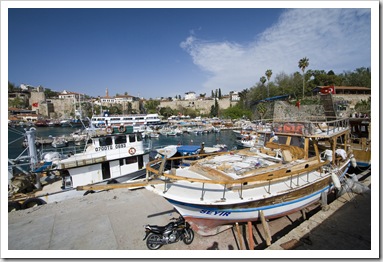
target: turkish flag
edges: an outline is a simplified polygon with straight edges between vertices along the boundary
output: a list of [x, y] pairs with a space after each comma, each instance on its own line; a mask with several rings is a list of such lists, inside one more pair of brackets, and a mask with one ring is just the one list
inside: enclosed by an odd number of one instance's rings
[[34, 107], [38, 107], [38, 103], [36, 102], [31, 105]]
[[334, 85], [330, 86], [325, 86], [321, 88], [320, 92], [324, 94], [326, 94], [330, 93], [335, 94], [335, 89]]

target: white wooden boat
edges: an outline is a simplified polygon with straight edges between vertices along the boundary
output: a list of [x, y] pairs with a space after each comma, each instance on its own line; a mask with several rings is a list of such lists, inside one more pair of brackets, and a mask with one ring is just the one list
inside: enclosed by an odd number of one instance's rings
[[[246, 149], [217, 154], [194, 162], [189, 166], [165, 171], [147, 166], [148, 177], [152, 179], [146, 189], [167, 199], [190, 224], [196, 232], [202, 235], [211, 235], [216, 234], [230, 227], [236, 222], [258, 221], [262, 213], [266, 219], [280, 217], [302, 209], [319, 201], [332, 190], [339, 187], [351, 162], [353, 155], [348, 152], [345, 159], [339, 159], [335, 157], [335, 149], [347, 150], [347, 144], [337, 145], [337, 140], [347, 141], [350, 132], [347, 120], [339, 120], [328, 124], [328, 128], [319, 134], [316, 129], [310, 129], [311, 123], [304, 123], [301, 132], [285, 133], [278, 133], [278, 142], [267, 142], [263, 147]], [[318, 140], [330, 140], [332, 147], [331, 154], [321, 155], [318, 149]], [[275, 123], [275, 130], [281, 127]], [[171, 157], [168, 161], [174, 161]]]
[[68, 146], [68, 141], [63, 137], [54, 137], [52, 142], [51, 145], [52, 147], [56, 148], [60, 148]]

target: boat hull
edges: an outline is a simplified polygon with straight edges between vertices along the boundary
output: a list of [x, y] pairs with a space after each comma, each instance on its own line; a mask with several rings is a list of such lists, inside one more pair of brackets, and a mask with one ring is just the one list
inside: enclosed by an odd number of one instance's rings
[[[234, 205], [218, 205], [214, 206], [210, 205], [198, 205], [185, 203], [166, 198], [177, 210], [191, 226], [195, 232], [203, 236], [208, 236], [217, 234], [231, 227], [235, 223], [254, 221], [258, 221], [260, 218], [260, 212], [262, 211], [266, 219], [272, 219], [282, 217], [298, 211], [304, 208], [320, 201], [322, 192], [328, 194], [332, 186], [328, 185], [310, 194], [288, 201], [280, 202], [282, 198], [287, 198], [292, 196], [285, 195], [284, 197], [276, 197], [271, 198], [266, 201], [263, 200]], [[270, 204], [274, 202], [276, 204]]]

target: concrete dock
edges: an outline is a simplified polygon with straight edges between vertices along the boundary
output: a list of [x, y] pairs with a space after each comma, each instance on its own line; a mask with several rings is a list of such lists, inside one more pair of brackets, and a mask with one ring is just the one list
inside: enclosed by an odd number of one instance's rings
[[[204, 237], [195, 234], [195, 239], [191, 245], [186, 245], [182, 242], [163, 246], [159, 251], [148, 250], [144, 240], [144, 224], [166, 225], [171, 217], [178, 217], [177, 213], [166, 200], [144, 189], [131, 190], [125, 189], [117, 189], [93, 194], [78, 198], [9, 213], [8, 219], [8, 246], [2, 241], [2, 258], [38, 258], [43, 257], [66, 258], [101, 258], [120, 257], [124, 258], [145, 257], [173, 257], [194, 258], [216, 257], [253, 258], [324, 257], [358, 257], [362, 254], [363, 258], [379, 256], [378, 250], [374, 250], [379, 239], [372, 239], [371, 200], [370, 194], [364, 195], [346, 194], [330, 204], [328, 211], [320, 211], [282, 237], [273, 237], [271, 246], [258, 250], [239, 250], [250, 249], [247, 237], [247, 225], [241, 225], [240, 231], [236, 231], [235, 227], [214, 236]], [[261, 230], [254, 224], [253, 234], [256, 243], [264, 240]], [[297, 218], [290, 217], [284, 218], [290, 224], [295, 223]], [[281, 231], [277, 224], [271, 228], [272, 233]], [[314, 250], [331, 250], [334, 252], [323, 252], [315, 253]], [[181, 250], [188, 250], [188, 252], [177, 252]], [[310, 255], [304, 250], [310, 250]]]

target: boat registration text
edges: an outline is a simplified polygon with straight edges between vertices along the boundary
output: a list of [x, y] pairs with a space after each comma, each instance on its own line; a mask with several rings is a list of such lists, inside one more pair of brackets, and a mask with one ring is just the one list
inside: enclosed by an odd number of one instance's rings
[[[104, 146], [96, 147], [95, 150], [96, 152], [101, 151], [110, 150], [114, 149], [113, 146], [114, 145], [106, 145], [108, 146]], [[115, 147], [115, 149], [126, 148], [126, 144], [116, 144]]]

